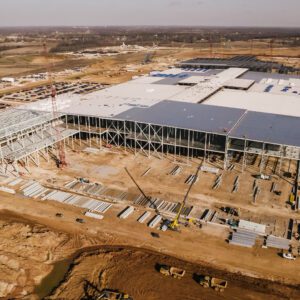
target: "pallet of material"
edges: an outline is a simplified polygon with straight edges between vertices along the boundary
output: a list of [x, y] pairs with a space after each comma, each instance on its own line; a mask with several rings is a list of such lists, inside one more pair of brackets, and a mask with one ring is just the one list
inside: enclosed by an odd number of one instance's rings
[[231, 239], [229, 240], [229, 244], [231, 244], [246, 247], [253, 247], [255, 244], [258, 235], [256, 232], [237, 228], [236, 231], [233, 232], [232, 235]]
[[100, 220], [104, 218], [103, 215], [98, 214], [90, 212], [86, 212], [85, 215], [86, 216], [91, 218], [98, 219]]
[[129, 206], [124, 209], [126, 210], [124, 210], [120, 213], [118, 217], [121, 219], [126, 219], [129, 215], [133, 213], [134, 209], [134, 207], [130, 206]]
[[8, 183], [9, 186], [15, 186], [20, 184], [24, 181], [22, 180], [24, 179], [18, 178], [14, 180], [13, 181]]
[[140, 223], [143, 223], [150, 217], [151, 213], [152, 212], [147, 211], [145, 212], [139, 217], [137, 221]]
[[289, 250], [291, 241], [287, 239], [270, 235], [269, 235], [266, 240], [266, 246], [274, 248], [279, 249]]
[[104, 213], [108, 211], [112, 206], [112, 204], [100, 201], [98, 201], [98, 206], [92, 210], [100, 213]]
[[161, 215], [157, 215], [153, 218], [152, 219], [148, 224], [148, 227], [153, 228], [157, 226], [161, 221], [162, 220], [162, 216]]
[[217, 174], [219, 173], [219, 169], [217, 168], [205, 166], [201, 166], [200, 170], [203, 172], [211, 173], [213, 174]]
[[174, 176], [179, 174], [182, 170], [183, 169], [179, 166], [177, 165], [171, 170], [170, 175], [173, 175]]
[[2, 186], [1, 185], [0, 190], [1, 192], [10, 193], [10, 194], [14, 194], [17, 192], [13, 189], [9, 188]]

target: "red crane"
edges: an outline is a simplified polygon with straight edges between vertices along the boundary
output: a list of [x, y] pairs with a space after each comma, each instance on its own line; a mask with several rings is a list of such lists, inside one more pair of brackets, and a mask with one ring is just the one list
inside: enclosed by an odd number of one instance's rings
[[[65, 150], [63, 139], [61, 132], [55, 125], [55, 122], [52, 122], [52, 126], [54, 130], [57, 142], [58, 152], [58, 157], [56, 157], [56, 161], [57, 165], [59, 168], [63, 168], [67, 166]], [[59, 115], [57, 107], [56, 96], [56, 89], [52, 74], [50, 70], [50, 66], [48, 62], [47, 69], [49, 79], [50, 77], [51, 97], [53, 119], [55, 120], [59, 118]], [[49, 57], [47, 47], [45, 42], [44, 45], [44, 51], [48, 61]]]

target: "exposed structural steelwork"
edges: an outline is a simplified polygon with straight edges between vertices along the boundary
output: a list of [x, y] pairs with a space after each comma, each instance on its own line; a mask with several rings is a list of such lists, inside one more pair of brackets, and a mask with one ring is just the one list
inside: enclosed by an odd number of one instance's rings
[[[69, 137], [77, 133], [77, 131], [65, 128], [64, 123], [64, 114], [59, 114], [55, 117], [50, 113], [29, 111], [12, 109], [1, 113], [0, 116], [0, 155], [1, 167], [0, 172], [5, 173], [11, 172], [14, 174], [18, 175], [20, 166], [29, 171], [31, 162], [38, 166], [39, 166], [41, 156], [47, 161], [49, 160], [49, 155], [55, 156], [54, 149], [56, 144], [60, 141], [64, 141]], [[57, 131], [61, 132], [58, 139]]]
[[178, 64], [179, 67], [188, 68], [216, 68], [218, 69], [234, 67], [242, 68], [246, 68], [252, 71], [267, 72], [272, 72], [272, 70], [276, 70], [279, 73], [286, 74], [290, 73], [299, 72], [300, 70], [292, 67], [288, 67], [281, 64], [269, 61], [263, 61], [259, 60], [254, 56], [236, 56], [228, 59], [224, 58], [197, 58], [185, 61]]
[[[211, 154], [220, 155], [224, 160], [224, 169], [227, 169], [233, 159], [240, 159], [243, 171], [247, 166], [247, 159], [260, 157], [260, 168], [262, 172], [269, 157], [274, 157], [277, 161], [275, 172], [280, 173], [283, 160], [300, 160], [300, 134], [284, 126], [291, 121], [296, 121], [295, 128], [300, 128], [300, 119], [294, 118], [282, 123], [278, 115], [256, 113], [243, 110], [201, 105], [189, 103], [170, 101], [163, 101], [149, 108], [135, 108], [111, 118], [105, 118], [89, 116], [67, 115], [67, 127], [78, 130], [81, 138], [86, 138], [90, 143], [94, 137], [100, 148], [104, 145], [114, 145], [118, 147], [148, 156], [154, 155], [160, 158], [165, 154], [174, 154], [174, 161], [179, 156], [185, 156], [188, 162], [193, 157], [203, 156], [207, 157]], [[247, 125], [251, 117], [255, 119], [257, 128]], [[275, 126], [277, 121], [282, 125], [281, 131]], [[262, 126], [256, 123], [260, 119]]]
[[13, 165], [14, 172], [18, 164], [27, 167], [28, 160], [33, 160], [35, 155], [70, 137], [74, 146], [74, 138], [78, 139], [79, 145], [85, 144], [98, 147], [114, 145], [128, 151], [161, 158], [167, 155], [177, 160], [189, 162], [193, 157], [217, 157], [223, 160], [218, 166], [227, 169], [239, 163], [242, 171], [248, 166], [259, 162], [260, 172], [266, 171], [269, 157], [275, 162], [274, 172], [280, 173], [285, 165], [283, 160], [300, 161], [300, 116], [299, 112], [300, 80], [298, 76], [250, 72], [245, 68], [218, 67], [221, 69], [195, 69], [171, 68], [164, 71], [156, 71], [127, 82], [80, 97], [76, 96], [61, 96], [56, 99], [58, 115], [54, 114], [50, 98], [24, 105], [17, 110], [8, 110], [0, 115], [0, 155], [2, 171]]

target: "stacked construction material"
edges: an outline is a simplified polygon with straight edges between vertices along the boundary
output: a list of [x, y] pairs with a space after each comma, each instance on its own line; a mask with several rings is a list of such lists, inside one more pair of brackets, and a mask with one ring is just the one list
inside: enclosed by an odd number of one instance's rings
[[134, 204], [142, 206], [149, 207], [149, 206], [151, 202], [152, 201], [148, 200], [150, 199], [145, 197], [141, 194], [137, 196], [133, 201]]
[[36, 198], [44, 196], [48, 191], [48, 189], [43, 187], [39, 182], [31, 181], [30, 181], [21, 187], [21, 189], [23, 192], [24, 196], [29, 197]]
[[198, 176], [194, 175], [189, 175], [185, 182], [187, 184], [192, 184], [198, 181]]
[[147, 175], [151, 170], [151, 167], [147, 169], [141, 176], [143, 177]]
[[95, 183], [90, 183], [82, 182], [82, 180], [73, 180], [65, 185], [65, 188], [88, 196], [104, 198], [116, 202], [114, 201], [118, 201], [127, 200], [125, 199], [127, 196], [127, 192], [121, 191], [122, 190], [111, 189], [102, 185], [103, 184]]
[[12, 181], [8, 182], [8, 185], [11, 186], [15, 186], [21, 184], [23, 181], [23, 179], [19, 178], [13, 178]]
[[233, 232], [230, 241], [229, 239], [229, 244], [236, 245], [244, 247], [248, 247], [250, 248], [254, 246], [258, 235], [256, 232], [243, 229], [239, 228], [237, 228], [236, 231]]
[[253, 198], [253, 202], [256, 203], [257, 198], [260, 192], [260, 189], [257, 185], [254, 191]]
[[150, 217], [151, 213], [152, 212], [147, 211], [145, 212], [138, 218], [138, 222], [141, 223], [143, 223]]
[[239, 187], [239, 177], [238, 175], [235, 179], [232, 192], [234, 193], [238, 191]]
[[161, 221], [162, 220], [162, 216], [161, 215], [157, 215], [153, 218], [152, 219], [148, 224], [148, 227], [153, 228], [157, 226]]
[[202, 215], [201, 218], [202, 221], [208, 222], [212, 222], [212, 220], [213, 220], [216, 213], [216, 211], [215, 210], [207, 209], [206, 209]]
[[214, 174], [218, 174], [219, 170], [220, 169], [212, 167], [206, 166], [201, 166], [200, 170], [203, 172], [211, 173]]
[[93, 212], [105, 213], [108, 209], [112, 207], [112, 204], [101, 201], [94, 199], [71, 194], [71, 193], [62, 192], [60, 191], [54, 190], [42, 198], [42, 200], [50, 200], [57, 201], [62, 203], [69, 204], [79, 207], [83, 208], [88, 209]]
[[213, 189], [218, 189], [220, 186], [222, 182], [222, 180], [223, 174], [219, 174], [221, 175], [218, 175], [212, 188]]
[[289, 250], [291, 241], [288, 239], [283, 238], [274, 236], [272, 235], [268, 235], [266, 239], [266, 246], [269, 247], [280, 249]]
[[94, 213], [88, 211], [88, 212], [85, 213], [85, 216], [101, 220], [102, 218], [103, 220], [103, 215], [98, 214]]
[[264, 224], [257, 223], [241, 219], [240, 218], [238, 226], [240, 230], [241, 229], [242, 229], [255, 232], [260, 235], [265, 235], [266, 229], [266, 225]]
[[121, 212], [118, 217], [121, 219], [126, 219], [129, 215], [133, 213], [134, 209], [135, 208], [131, 206], [127, 206], [129, 207], [125, 207], [127, 208]]
[[234, 170], [235, 166], [236, 165], [232, 164], [228, 167], [228, 171], [230, 171]]
[[170, 173], [170, 174], [174, 176], [180, 173], [182, 169], [181, 167], [177, 165], [177, 166], [174, 167]]
[[[176, 203], [163, 200], [159, 198], [145, 198], [142, 194], [135, 199], [133, 203], [136, 205], [138, 205], [146, 207], [157, 210], [158, 211], [163, 212], [170, 215], [173, 215], [178, 213], [180, 207], [180, 203]], [[193, 206], [185, 206], [182, 211], [182, 215], [188, 217], [190, 214], [193, 208]]]

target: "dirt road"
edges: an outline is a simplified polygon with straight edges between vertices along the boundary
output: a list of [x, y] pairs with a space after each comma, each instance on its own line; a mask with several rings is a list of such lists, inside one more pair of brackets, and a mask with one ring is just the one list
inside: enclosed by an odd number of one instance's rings
[[[64, 279], [48, 299], [80, 299], [92, 299], [88, 297], [99, 295], [98, 292], [105, 288], [116, 289], [130, 294], [135, 300], [184, 299], [208, 299], [212, 300], [223, 299], [267, 299], [296, 299], [300, 292], [300, 289], [287, 286], [277, 283], [272, 283], [266, 280], [260, 280], [236, 274], [232, 274], [203, 266], [193, 264], [168, 256], [142, 249], [123, 247], [102, 247], [98, 250], [84, 252], [75, 259]], [[199, 275], [205, 275], [218, 276], [227, 280], [229, 285], [227, 290], [221, 294], [211, 289], [204, 289], [198, 283]], [[180, 280], [165, 276], [159, 273], [159, 268], [161, 264], [171, 265], [180, 267], [186, 270], [184, 278]]]
[[[63, 262], [55, 267], [57, 276], [50, 276], [52, 284], [48, 287], [54, 286], [62, 279], [70, 263], [68, 259], [80, 250], [89, 247], [115, 246], [122, 245], [121, 255], [113, 255], [107, 260], [92, 251], [92, 255], [86, 254], [77, 258], [65, 285], [54, 293], [66, 293], [74, 293], [74, 298], [66, 297], [61, 299], [79, 299], [78, 294], [83, 292], [84, 280], [89, 280], [97, 284], [96, 280], [102, 269], [106, 271], [107, 287], [118, 288], [130, 293], [140, 300], [143, 294], [148, 297], [142, 299], [168, 299], [158, 295], [164, 295], [166, 287], [182, 296], [186, 290], [191, 291], [191, 297], [186, 299], [213, 299], [214, 294], [208, 294], [209, 298], [198, 298], [199, 288], [192, 278], [192, 272], [206, 273], [230, 279], [230, 291], [223, 294], [234, 299], [264, 299], [265, 281], [254, 277], [268, 278], [275, 281], [274, 285], [267, 282], [268, 292], [275, 299], [282, 299], [284, 294], [291, 299], [296, 299], [300, 297], [299, 286], [289, 287], [290, 284], [300, 284], [299, 279], [295, 275], [299, 270], [299, 263], [282, 260], [275, 251], [258, 248], [248, 249], [233, 247], [225, 243], [224, 233], [220, 232], [218, 238], [208, 227], [201, 230], [194, 228], [182, 228], [181, 233], [175, 232], [168, 232], [161, 234], [161, 239], [155, 239], [150, 236], [151, 229], [142, 224], [137, 224], [136, 219], [141, 212], [136, 211], [132, 218], [122, 221], [116, 217], [120, 207], [110, 210], [102, 221], [85, 218], [85, 224], [76, 223], [74, 219], [82, 214], [81, 209], [54, 202], [48, 202], [28, 199], [21, 197], [8, 197], [1, 193], [0, 214], [1, 225], [0, 230], [1, 238], [0, 247], [1, 257], [0, 273], [6, 276], [0, 280], [0, 296], [4, 297], [9, 295], [15, 298], [23, 298], [26, 294], [29, 299], [40, 299], [34, 293], [36, 289], [51, 272], [58, 261]], [[185, 285], [180, 284], [177, 291], [178, 282], [165, 277], [161, 282], [161, 277], [154, 269], [156, 262], [167, 263], [182, 266], [188, 270], [189, 275], [182, 281]], [[258, 287], [252, 287], [246, 279], [245, 283], [242, 278], [249, 275]], [[71, 275], [82, 265], [84, 276]], [[149, 288], [148, 283], [152, 277], [157, 288]], [[140, 274], [141, 282], [138, 286], [134, 285], [137, 279], [136, 274]], [[59, 211], [63, 214], [63, 218], [57, 219], [54, 214]], [[95, 261], [85, 263], [86, 258], [96, 256]], [[51, 292], [49, 287], [46, 291], [43, 287], [37, 290], [41, 293]], [[74, 292], [73, 280], [80, 280], [75, 285], [78, 291]], [[127, 248], [132, 246], [140, 248], [128, 252]], [[237, 284], [237, 295], [235, 291], [234, 284]], [[97, 265], [98, 260], [104, 264]], [[169, 256], [176, 257], [169, 260]], [[59, 299], [54, 294], [54, 299]], [[235, 280], [240, 281], [239, 285]], [[246, 294], [243, 289], [247, 290]]]

